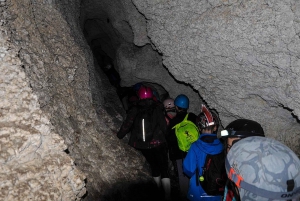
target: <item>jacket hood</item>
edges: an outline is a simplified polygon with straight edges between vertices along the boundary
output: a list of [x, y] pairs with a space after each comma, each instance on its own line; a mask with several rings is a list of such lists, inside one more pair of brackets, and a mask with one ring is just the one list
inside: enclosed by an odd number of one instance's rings
[[[207, 154], [212, 154], [210, 155], [221, 153], [219, 152], [223, 151], [223, 146], [222, 142], [218, 139], [216, 134], [201, 134], [199, 139], [195, 142], [199, 149]], [[213, 142], [209, 143], [202, 140], [203, 137], [212, 137], [214, 138]]]

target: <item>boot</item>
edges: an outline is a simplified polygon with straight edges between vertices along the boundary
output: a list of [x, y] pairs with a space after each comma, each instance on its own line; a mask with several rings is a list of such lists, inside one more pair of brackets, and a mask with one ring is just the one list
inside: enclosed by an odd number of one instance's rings
[[154, 180], [157, 185], [158, 188], [162, 187], [161, 186], [161, 176], [157, 176], [159, 177], [153, 177]]
[[162, 181], [162, 185], [164, 190], [165, 196], [165, 200], [171, 200], [171, 185], [170, 178], [164, 178], [160, 181]]

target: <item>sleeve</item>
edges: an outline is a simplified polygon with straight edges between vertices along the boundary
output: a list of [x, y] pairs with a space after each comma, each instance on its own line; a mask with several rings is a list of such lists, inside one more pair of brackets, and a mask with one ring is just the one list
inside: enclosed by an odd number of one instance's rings
[[188, 152], [183, 162], [183, 171], [188, 177], [192, 177], [195, 174], [197, 166], [197, 159], [198, 161], [196, 151], [193, 145], [192, 146]]
[[174, 123], [175, 119], [171, 119], [169, 122], [169, 123], [166, 128], [166, 136], [168, 140], [172, 134], [172, 128], [177, 124]]
[[125, 120], [124, 121], [117, 134], [117, 137], [120, 139], [124, 138], [126, 134], [130, 131], [134, 121], [138, 109], [135, 107], [131, 109], [128, 113]]

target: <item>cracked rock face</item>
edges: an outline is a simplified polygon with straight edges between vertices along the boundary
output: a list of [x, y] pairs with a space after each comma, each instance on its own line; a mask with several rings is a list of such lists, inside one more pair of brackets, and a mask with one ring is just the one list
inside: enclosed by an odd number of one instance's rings
[[137, 8], [147, 18], [147, 30], [151, 41], [163, 56], [163, 63], [176, 79], [189, 83], [196, 89], [211, 108], [215, 108], [219, 113], [223, 126], [238, 118], [247, 118], [255, 120], [262, 124], [267, 136], [278, 139], [288, 145], [299, 155], [300, 136], [298, 118], [300, 114], [299, 105], [300, 92], [299, 87], [299, 33], [300, 29], [299, 14], [300, 5], [298, 1], [289, 0], [285, 1], [260, 1], [256, 0], [246, 1], [198, 1], [194, 0], [180, 1], [170, 1], [132, 0]]
[[142, 189], [153, 189], [153, 184], [148, 166], [141, 154], [127, 145], [128, 136], [122, 140], [117, 139], [115, 135], [125, 116], [125, 112], [114, 88], [101, 69], [101, 61], [96, 53], [103, 52], [111, 58], [122, 79], [121, 86], [130, 86], [141, 81], [153, 82], [162, 86], [174, 97], [181, 93], [187, 94], [191, 102], [190, 111], [198, 114], [202, 102], [207, 103], [210, 108], [218, 110], [223, 126], [238, 118], [248, 118], [261, 123], [267, 136], [281, 140], [300, 156], [299, 109], [299, 59], [300, 3], [295, 0], [260, 1], [256, 0], [247, 1], [235, 0], [230, 1], [212, 0], [207, 1], [185, 0], [164, 1], [142, 0], [105, 0], [45, 1], [5, 0], [0, 2], [1, 19], [0, 24], [0, 92], [1, 96], [0, 109], [0, 172], [2, 184], [0, 200], [131, 200], [130, 195], [140, 192], [150, 200], [152, 195]]

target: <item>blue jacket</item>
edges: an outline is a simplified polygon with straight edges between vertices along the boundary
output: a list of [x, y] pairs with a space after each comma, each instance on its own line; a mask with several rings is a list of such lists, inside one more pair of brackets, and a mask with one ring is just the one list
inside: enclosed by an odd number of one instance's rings
[[[196, 177], [196, 172], [197, 166], [199, 171], [199, 175], [202, 175], [202, 168], [204, 165], [207, 153], [212, 155], [221, 153], [223, 150], [223, 145], [219, 139], [218, 140], [216, 134], [201, 134], [199, 139], [191, 145], [191, 147], [189, 150], [187, 155], [184, 160], [183, 165], [183, 170], [186, 175], [191, 178], [190, 179], [189, 188], [187, 198], [191, 201], [219, 201], [221, 200], [221, 196], [210, 196], [204, 197], [206, 194], [204, 190], [202, 188], [200, 184], [197, 187], [196, 183], [196, 179], [200, 179]], [[210, 138], [212, 142], [205, 142], [204, 139], [206, 138]]]

